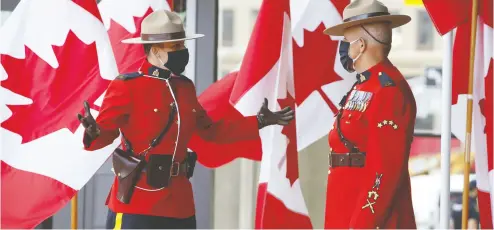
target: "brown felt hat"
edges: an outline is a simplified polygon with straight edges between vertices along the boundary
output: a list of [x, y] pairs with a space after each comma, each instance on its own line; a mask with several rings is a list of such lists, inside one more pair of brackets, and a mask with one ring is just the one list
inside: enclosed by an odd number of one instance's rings
[[186, 35], [184, 28], [183, 23], [179, 15], [173, 12], [165, 10], [159, 10], [152, 13], [145, 17], [141, 24], [141, 33], [140, 37], [132, 38], [123, 40], [122, 43], [141, 44], [150, 44], [157, 43], [172, 42], [193, 39], [199, 38], [205, 36], [202, 34], [198, 34]]
[[391, 28], [395, 28], [403, 25], [409, 22], [412, 19], [406, 15], [391, 15], [385, 5], [379, 1], [375, 0], [355, 0], [345, 7], [343, 14], [343, 23], [331, 27], [324, 30], [324, 34], [338, 36], [342, 36], [345, 29], [353, 26], [377, 22], [391, 22]]

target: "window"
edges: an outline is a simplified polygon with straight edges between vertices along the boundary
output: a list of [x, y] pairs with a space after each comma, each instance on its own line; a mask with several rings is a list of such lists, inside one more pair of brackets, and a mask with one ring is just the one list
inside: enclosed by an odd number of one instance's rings
[[434, 126], [434, 118], [432, 114], [428, 114], [427, 117], [423, 118], [417, 116], [415, 123], [415, 129], [421, 130], [432, 131]]
[[430, 18], [426, 11], [419, 11], [417, 19], [418, 30], [417, 31], [417, 49], [422, 50], [432, 50], [433, 48], [433, 43], [434, 29]]
[[21, 0], [5, 0], [1, 1], [2, 3], [1, 5], [0, 3], [0, 7], [1, 11], [13, 11], [19, 2]]
[[223, 10], [223, 20], [222, 37], [222, 45], [225, 46], [233, 46], [234, 34], [234, 11], [230, 9], [227, 9]]
[[251, 11], [251, 17], [252, 25], [255, 25], [259, 11], [258, 9], [254, 9], [252, 10]]

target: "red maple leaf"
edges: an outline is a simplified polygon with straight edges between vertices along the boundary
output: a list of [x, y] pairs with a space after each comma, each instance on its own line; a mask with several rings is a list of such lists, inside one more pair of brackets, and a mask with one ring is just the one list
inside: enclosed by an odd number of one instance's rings
[[82, 8], [90, 13], [98, 19], [100, 20], [98, 21], [102, 21], [101, 17], [100, 12], [95, 1], [79, 0], [73, 0], [74, 3], [78, 5]]
[[343, 13], [344, 8], [350, 3], [350, 0], [331, 0], [331, 1], [338, 11], [341, 16]]
[[488, 159], [489, 168], [493, 169], [494, 160], [492, 159], [493, 155], [493, 97], [493, 59], [491, 59], [488, 71], [484, 81], [485, 85], [485, 97], [479, 101], [479, 106], [482, 114], [485, 118], [486, 122], [484, 129], [484, 133], [486, 134]]
[[26, 105], [7, 105], [12, 112], [12, 116], [0, 124], [4, 128], [22, 136], [22, 143], [26, 143], [67, 127], [73, 134], [80, 124], [76, 115], [83, 111], [83, 101], [87, 100], [91, 105], [104, 91], [110, 82], [101, 78], [100, 74], [95, 42], [87, 45], [80, 41], [78, 37], [70, 30], [63, 46], [53, 46], [53, 50], [59, 64], [59, 68], [53, 68], [26, 46], [24, 59], [17, 59], [7, 55], [0, 55], [2, 64], [8, 75], [8, 79], [1, 82], [3, 87], [23, 96], [32, 99], [33, 103]]
[[321, 89], [321, 87], [327, 84], [341, 80], [343, 80], [334, 70], [334, 63], [337, 55], [338, 41], [331, 40], [327, 35], [323, 34], [325, 28], [324, 24], [321, 23], [314, 32], [304, 31], [304, 46], [300, 47], [294, 42], [293, 49], [293, 56], [294, 74], [296, 102], [299, 106], [313, 91], [319, 91], [321, 95], [325, 100], [333, 111], [333, 113], [337, 111], [336, 106], [328, 99], [326, 94]]
[[[286, 177], [290, 182], [291, 186], [299, 178], [298, 161], [297, 141], [296, 136], [296, 124], [295, 119], [288, 125], [283, 127], [282, 132], [288, 139], [288, 144], [286, 149], [286, 153], [281, 163], [286, 159], [287, 168], [286, 173]], [[287, 97], [283, 99], [278, 99], [278, 102], [281, 108], [284, 108], [288, 106], [295, 108], [295, 99], [287, 92]]]
[[116, 62], [118, 67], [118, 72], [123, 73], [134, 72], [138, 70], [141, 65], [145, 55], [142, 45], [130, 44], [125, 44], [121, 42], [122, 40], [135, 37], [139, 37], [141, 32], [141, 23], [144, 18], [148, 15], [153, 12], [152, 8], [148, 8], [144, 15], [140, 17], [134, 17], [134, 21], [136, 28], [136, 32], [132, 33], [128, 31], [123, 27], [119, 24], [112, 20], [110, 20], [110, 27], [108, 31], [109, 36], [111, 44], [113, 49]]

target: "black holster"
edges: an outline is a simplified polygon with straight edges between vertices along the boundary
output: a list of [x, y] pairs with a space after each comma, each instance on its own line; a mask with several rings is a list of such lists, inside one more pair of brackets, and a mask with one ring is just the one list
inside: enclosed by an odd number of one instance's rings
[[189, 151], [188, 151], [186, 156], [187, 174], [187, 178], [189, 178], [190, 179], [193, 175], [197, 159], [197, 155], [195, 152]]

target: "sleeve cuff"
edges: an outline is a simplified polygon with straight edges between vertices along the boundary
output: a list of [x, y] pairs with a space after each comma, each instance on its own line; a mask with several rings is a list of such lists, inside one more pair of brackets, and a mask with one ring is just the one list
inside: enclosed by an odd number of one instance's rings
[[252, 133], [252, 136], [255, 137], [259, 137], [259, 129], [257, 116], [249, 116], [247, 117], [246, 118], [246, 123], [249, 128], [249, 134]]

